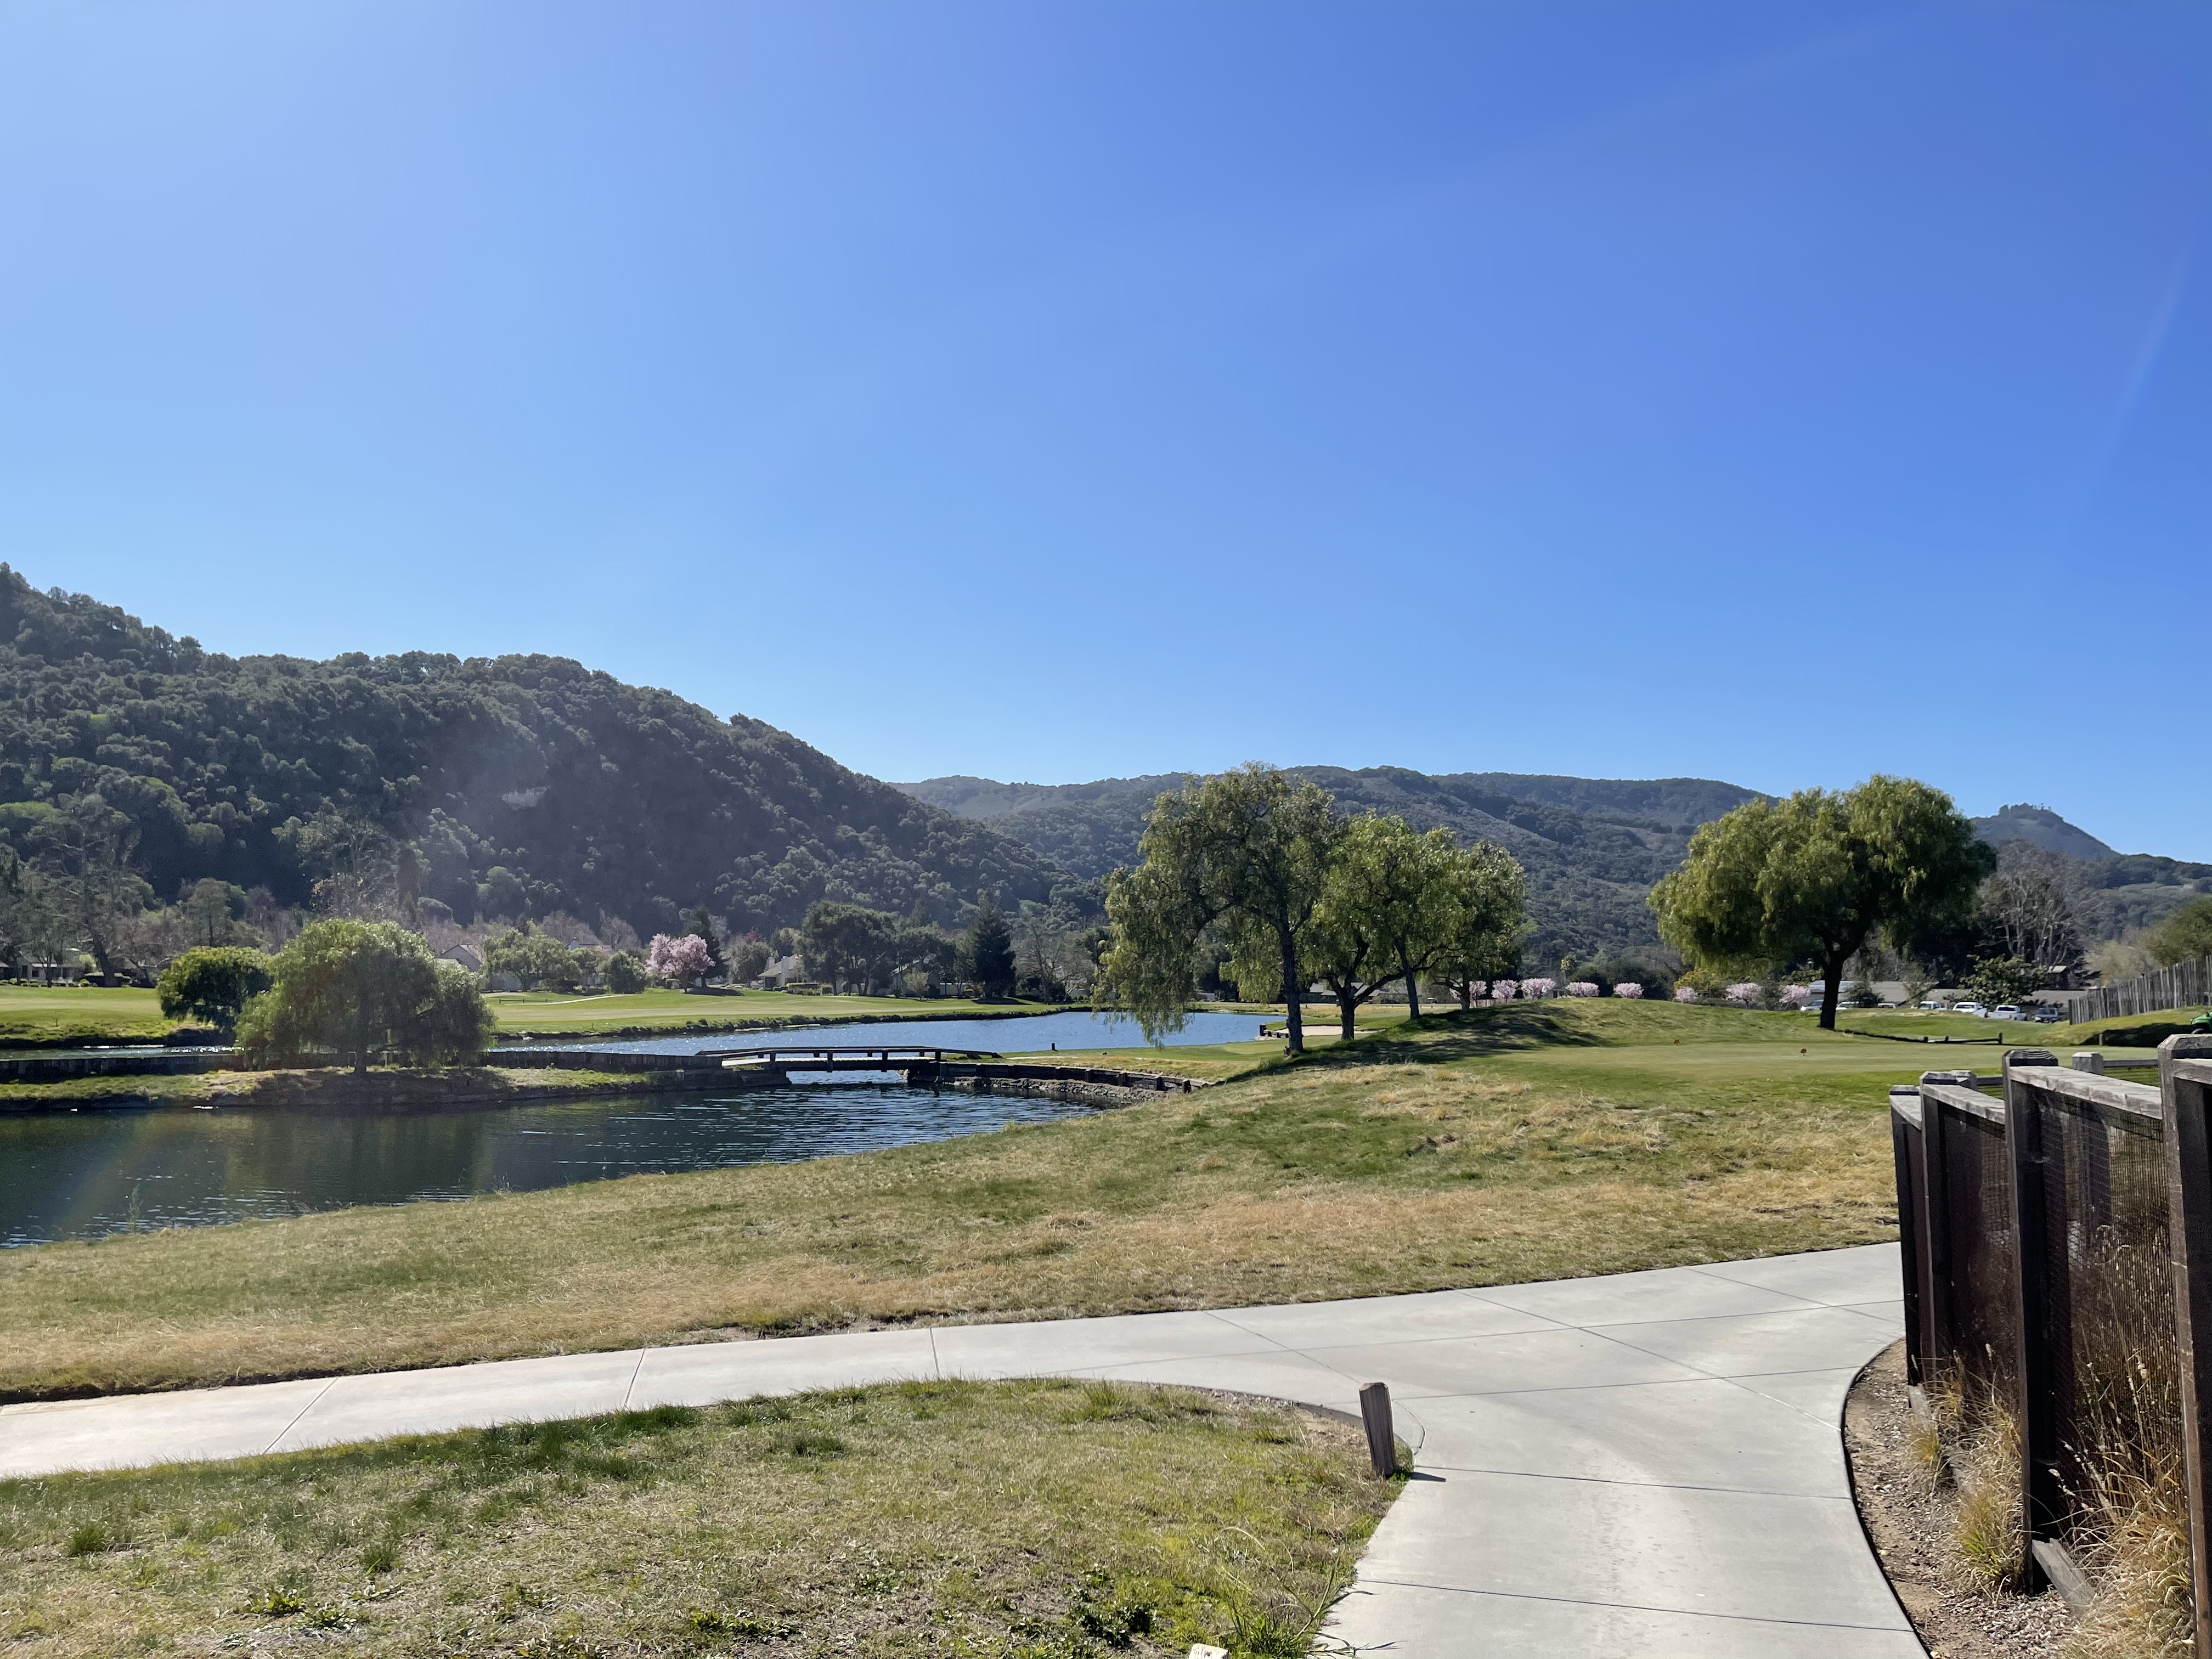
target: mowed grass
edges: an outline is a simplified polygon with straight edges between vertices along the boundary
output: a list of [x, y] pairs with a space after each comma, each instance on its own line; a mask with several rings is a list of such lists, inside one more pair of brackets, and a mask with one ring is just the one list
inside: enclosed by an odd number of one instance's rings
[[424, 1365], [479, 1358], [896, 1323], [1041, 1317], [1316, 1299], [1560, 1277], [1873, 1242], [1895, 1234], [1886, 1086], [1917, 1076], [1918, 1050], [1814, 1031], [1796, 1016], [1604, 1002], [1508, 1007], [1424, 1020], [1200, 1090], [1091, 1116], [848, 1158], [605, 1182], [550, 1191], [34, 1247], [0, 1253], [0, 1392], [20, 1398]]
[[0, 1644], [24, 1659], [161, 1651], [557, 1659], [744, 1653], [993, 1656], [1003, 1659], [1181, 1653], [1201, 1640], [1246, 1655], [1298, 1653], [1396, 1486], [1363, 1474], [1358, 1431], [1340, 1419], [1172, 1390], [1049, 1382], [914, 1384], [455, 1434], [236, 1462], [0, 1483]]
[[0, 986], [0, 1044], [54, 1046], [122, 1040], [160, 1039], [179, 1024], [161, 1015], [155, 991], [127, 988]]
[[992, 1018], [1054, 1012], [1066, 1005], [851, 995], [796, 994], [764, 990], [709, 996], [655, 989], [633, 994], [582, 994], [547, 992], [495, 993], [486, 996], [501, 1036], [599, 1035], [622, 1030], [715, 1030], [895, 1019]]
[[[501, 1036], [605, 1035], [623, 1030], [716, 1030], [890, 1018], [967, 1018], [1051, 1012], [1062, 1005], [987, 1003], [966, 1000], [788, 994], [769, 991], [703, 996], [668, 990], [650, 990], [632, 995], [525, 993], [494, 994], [487, 997]], [[132, 988], [0, 986], [0, 1043], [52, 1046], [161, 1038], [180, 1024], [161, 1016], [155, 991]]]

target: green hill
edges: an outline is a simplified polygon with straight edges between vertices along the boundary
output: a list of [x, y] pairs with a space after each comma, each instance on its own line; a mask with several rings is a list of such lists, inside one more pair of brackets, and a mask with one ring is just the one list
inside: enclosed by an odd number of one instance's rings
[[[1692, 830], [1756, 795], [1737, 786], [1705, 780], [1615, 781], [1488, 773], [1431, 775], [1397, 768], [1298, 767], [1292, 771], [1329, 789], [1346, 812], [1370, 811], [1401, 815], [1420, 830], [1447, 826], [1464, 842], [1491, 840], [1510, 849], [1528, 872], [1533, 934], [1528, 960], [1548, 964], [1570, 951], [1584, 959], [1658, 941], [1644, 896], [1654, 882], [1681, 860]], [[1190, 781], [1189, 775], [1174, 774], [1060, 786], [1009, 784], [971, 777], [939, 778], [896, 786], [920, 799], [990, 824], [1080, 876], [1095, 878], [1135, 860], [1145, 818], [1156, 795]]]
[[362, 829], [414, 845], [422, 863], [422, 890], [466, 918], [480, 908], [480, 887], [498, 883], [497, 909], [617, 915], [641, 932], [673, 926], [681, 911], [703, 902], [741, 928], [795, 924], [812, 900], [828, 896], [952, 922], [986, 886], [1006, 902], [1047, 898], [1066, 876], [1020, 842], [851, 771], [787, 733], [739, 714], [726, 720], [664, 690], [632, 686], [560, 657], [345, 656], [328, 660], [217, 655], [83, 595], [40, 592], [0, 564], [0, 832], [26, 849], [76, 798], [95, 794], [132, 820], [137, 863], [163, 899], [197, 878], [216, 877], [296, 903]]

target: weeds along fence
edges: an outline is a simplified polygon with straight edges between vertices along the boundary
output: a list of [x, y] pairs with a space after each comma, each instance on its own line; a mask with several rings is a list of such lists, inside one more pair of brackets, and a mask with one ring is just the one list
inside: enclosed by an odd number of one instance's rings
[[2191, 1547], [2196, 1653], [2212, 1654], [2212, 1525], [2208, 1525], [2208, 1417], [2212, 1415], [2212, 1037], [2179, 1035], [2160, 1045], [2157, 1087], [2105, 1075], [2100, 1057], [2082, 1054], [2064, 1068], [2048, 1050], [2009, 1051], [1999, 1078], [1936, 1071], [1890, 1094], [1911, 1382], [1957, 1387], [1968, 1400], [2011, 1416], [2020, 1443], [2021, 1589], [2051, 1582], [2074, 1595], [2083, 1582], [2079, 1564], [2111, 1535], [2115, 1510], [2156, 1487], [2185, 1510]]
[[2115, 986], [2102, 988], [2081, 994], [2069, 1008], [2069, 1018], [2079, 1023], [2212, 1004], [2212, 956], [2177, 963]]

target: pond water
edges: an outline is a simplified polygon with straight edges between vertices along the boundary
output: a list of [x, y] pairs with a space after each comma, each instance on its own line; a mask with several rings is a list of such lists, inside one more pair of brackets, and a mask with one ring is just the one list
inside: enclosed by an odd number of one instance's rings
[[340, 1207], [460, 1198], [497, 1190], [526, 1191], [650, 1171], [672, 1172], [851, 1153], [1085, 1114], [1091, 1107], [1037, 1097], [854, 1083], [845, 1079], [786, 1088], [653, 1094], [466, 1109], [258, 1108], [208, 1111], [169, 1107], [0, 1116], [0, 1246], [16, 1246], [172, 1225], [209, 1224]]
[[[665, 1053], [692, 1053], [710, 1048], [764, 1046], [799, 1048], [886, 1044], [980, 1049], [1006, 1054], [1043, 1052], [1055, 1046], [1063, 1050], [1144, 1047], [1147, 1041], [1135, 1019], [1123, 1014], [1080, 1012], [994, 1018], [889, 1021], [628, 1040], [541, 1042], [530, 1046]], [[1162, 1046], [1209, 1044], [1255, 1039], [1271, 1016], [1224, 1012], [1191, 1013], [1182, 1030], [1161, 1036]]]

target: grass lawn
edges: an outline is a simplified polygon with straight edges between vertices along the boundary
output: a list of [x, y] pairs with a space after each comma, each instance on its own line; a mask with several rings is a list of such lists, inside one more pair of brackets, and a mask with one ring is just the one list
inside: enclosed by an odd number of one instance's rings
[[698, 995], [668, 990], [649, 990], [631, 995], [565, 994], [547, 992], [495, 993], [486, 996], [502, 1037], [584, 1035], [605, 1036], [622, 1030], [723, 1030], [793, 1024], [835, 1024], [857, 1020], [988, 1018], [1055, 1012], [1064, 1004], [982, 1002], [969, 1000], [793, 994], [776, 992], [747, 992], [734, 995]]
[[0, 1641], [25, 1659], [149, 1651], [555, 1659], [732, 1653], [994, 1656], [994, 1659], [1068, 1659], [1113, 1650], [1162, 1656], [1206, 1640], [1243, 1655], [1297, 1654], [1398, 1485], [1363, 1476], [1358, 1431], [1342, 1419], [1177, 1391], [1050, 1382], [910, 1384], [692, 1410], [674, 1408], [223, 1463], [0, 1483]]
[[165, 1387], [903, 1322], [1035, 1317], [1322, 1298], [1548, 1278], [1865, 1243], [1894, 1237], [1886, 1085], [1918, 1075], [1919, 1048], [1818, 1032], [1801, 1016], [1602, 1000], [1519, 1006], [1426, 1018], [1290, 1061], [1274, 1056], [1218, 1086], [1083, 1118], [847, 1158], [609, 1182], [458, 1202], [348, 1212], [0, 1251], [0, 1390], [13, 1397]]
[[0, 986], [0, 1046], [28, 1045], [53, 1046], [131, 1039], [161, 1038], [179, 1024], [161, 1015], [155, 994], [149, 989], [78, 987]]

